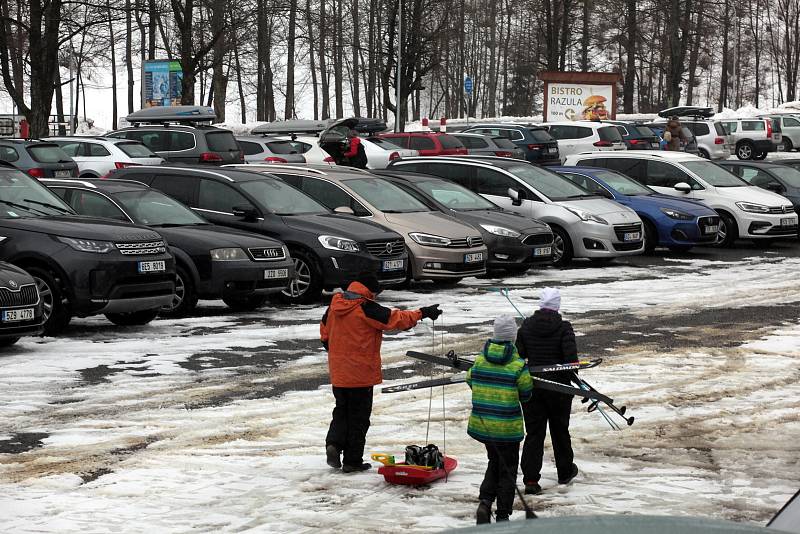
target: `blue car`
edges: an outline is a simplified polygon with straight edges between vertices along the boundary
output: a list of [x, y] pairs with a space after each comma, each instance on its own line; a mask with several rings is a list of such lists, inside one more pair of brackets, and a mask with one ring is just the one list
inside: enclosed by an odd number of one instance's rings
[[699, 202], [662, 195], [632, 179], [609, 169], [586, 167], [555, 167], [551, 169], [582, 187], [598, 195], [606, 197], [634, 210], [644, 223], [645, 241], [645, 250], [651, 252], [659, 245], [678, 251], [685, 251], [696, 245], [714, 244], [717, 240], [719, 225], [719, 216], [713, 209]]

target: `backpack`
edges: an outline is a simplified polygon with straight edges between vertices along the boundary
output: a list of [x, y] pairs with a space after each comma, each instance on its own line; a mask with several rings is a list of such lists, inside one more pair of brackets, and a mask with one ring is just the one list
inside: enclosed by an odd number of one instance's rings
[[408, 465], [415, 465], [431, 467], [434, 469], [440, 469], [444, 467], [444, 456], [435, 444], [430, 444], [424, 447], [413, 445], [407, 446], [405, 450], [405, 463]]

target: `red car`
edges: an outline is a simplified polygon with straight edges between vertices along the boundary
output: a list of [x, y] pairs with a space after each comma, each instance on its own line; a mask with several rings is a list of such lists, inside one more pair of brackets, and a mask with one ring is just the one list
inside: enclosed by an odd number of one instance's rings
[[463, 155], [467, 155], [467, 150], [461, 142], [453, 136], [445, 133], [429, 132], [401, 132], [399, 133], [390, 133], [380, 134], [379, 137], [384, 138], [401, 147], [418, 151], [420, 156]]

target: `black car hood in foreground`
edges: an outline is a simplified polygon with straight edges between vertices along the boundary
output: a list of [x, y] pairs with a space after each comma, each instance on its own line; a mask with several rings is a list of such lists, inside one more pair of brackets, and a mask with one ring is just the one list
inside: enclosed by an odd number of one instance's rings
[[4, 262], [0, 262], [0, 287], [8, 287], [14, 284], [8, 283], [12, 281], [17, 284], [17, 287], [28, 284], [34, 283], [33, 278], [24, 270], [14, 265]]
[[280, 247], [283, 243], [272, 238], [250, 233], [242, 232], [216, 225], [189, 225], [185, 226], [165, 227], [153, 227], [165, 237], [168, 243], [180, 248], [203, 248], [207, 249], [232, 247], [237, 248]]
[[531, 234], [534, 233], [548, 233], [551, 231], [548, 225], [536, 220], [509, 212], [498, 210], [464, 210], [454, 212], [460, 218], [474, 225], [484, 223], [482, 224], [500, 226], [523, 233]]
[[313, 233], [317, 235], [331, 235], [351, 239], [359, 242], [380, 239], [400, 239], [398, 234], [376, 223], [358, 218], [350, 215], [332, 214], [284, 216], [283, 220], [287, 226], [296, 230]]
[[12, 228], [27, 231], [73, 238], [119, 242], [137, 242], [163, 239], [155, 230], [144, 227], [121, 222], [117, 223], [108, 219], [79, 216], [47, 216], [49, 217], [7, 218], [0, 219], [0, 227]]

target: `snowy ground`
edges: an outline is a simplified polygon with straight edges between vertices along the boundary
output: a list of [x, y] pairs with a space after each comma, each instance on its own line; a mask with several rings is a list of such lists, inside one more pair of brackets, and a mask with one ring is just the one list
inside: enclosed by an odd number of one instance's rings
[[[205, 304], [200, 317], [156, 322], [145, 328], [116, 328], [100, 319], [76, 320], [68, 335], [59, 339], [27, 339], [0, 355], [0, 502], [4, 532], [47, 532], [432, 532], [471, 524], [485, 461], [483, 447], [465, 434], [470, 395], [463, 384], [427, 391], [376, 395], [367, 451], [400, 454], [407, 443], [424, 443], [431, 401], [430, 441], [445, 447], [461, 464], [448, 480], [417, 489], [387, 485], [375, 471], [346, 476], [325, 466], [323, 445], [333, 399], [326, 378], [326, 359], [316, 339], [323, 307], [267, 308], [254, 314], [230, 315], [220, 302]], [[446, 313], [436, 327], [435, 349], [454, 347], [466, 352], [478, 350], [494, 315], [514, 311], [490, 286], [509, 285], [514, 302], [528, 313], [535, 307], [538, 289], [549, 284], [562, 288], [564, 314], [575, 323], [583, 354], [605, 357], [604, 365], [583, 373], [586, 380], [627, 406], [637, 423], [617, 433], [597, 414], [587, 414], [579, 402], [573, 404], [573, 443], [581, 472], [572, 485], [557, 486], [552, 460], [546, 459], [542, 482], [545, 492], [528, 500], [541, 516], [622, 513], [688, 514], [763, 523], [796, 491], [800, 472], [800, 279], [800, 244], [781, 244], [769, 250], [745, 246], [737, 251], [700, 250], [686, 255], [629, 259], [600, 268], [584, 264], [567, 270], [545, 269], [507, 280], [469, 279], [452, 290], [432, 292], [427, 286], [382, 294], [382, 301], [407, 308], [440, 302]], [[413, 331], [388, 337], [384, 345], [387, 384], [444, 373], [406, 359], [407, 349], [433, 350], [432, 331], [428, 320]]]

